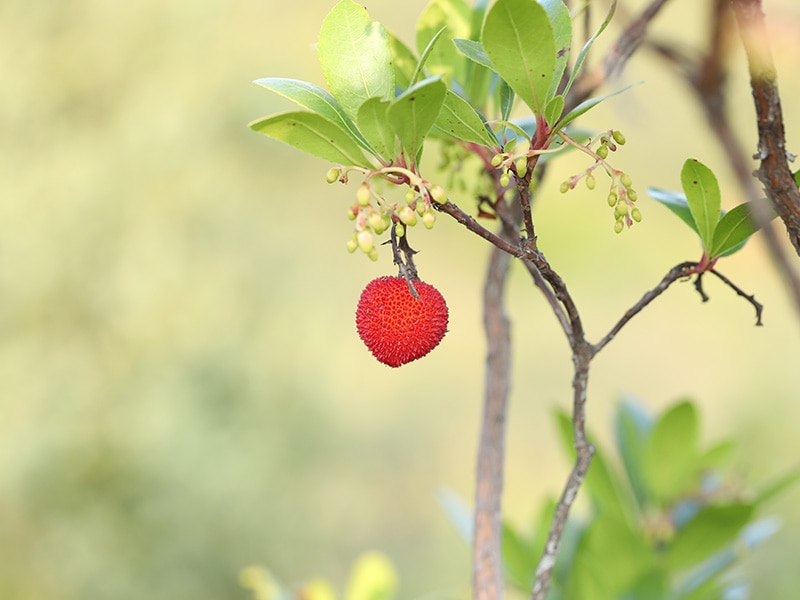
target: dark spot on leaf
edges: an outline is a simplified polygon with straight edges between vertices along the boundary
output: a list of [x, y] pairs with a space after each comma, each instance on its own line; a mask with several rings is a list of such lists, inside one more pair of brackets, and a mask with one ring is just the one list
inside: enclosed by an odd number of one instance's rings
[[695, 184], [698, 184], [698, 182], [699, 181], [695, 180], [694, 179], [693, 184], [697, 185]]
[[564, 56], [566, 52], [566, 47], [562, 48], [557, 52], [557, 55], [559, 58]]
[[409, 98], [410, 103], [411, 102], [415, 101], [416, 98], [413, 96]]

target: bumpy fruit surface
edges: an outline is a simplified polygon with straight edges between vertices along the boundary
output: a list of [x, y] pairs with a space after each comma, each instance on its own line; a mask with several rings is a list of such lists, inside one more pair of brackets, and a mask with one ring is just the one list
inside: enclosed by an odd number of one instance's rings
[[398, 367], [426, 355], [440, 343], [446, 333], [448, 322], [448, 308], [440, 292], [433, 286], [421, 281], [413, 282], [420, 299], [415, 299], [409, 289], [407, 281], [401, 277], [382, 276], [371, 281], [362, 292], [356, 312], [356, 323], [359, 336], [378, 361], [392, 367]]

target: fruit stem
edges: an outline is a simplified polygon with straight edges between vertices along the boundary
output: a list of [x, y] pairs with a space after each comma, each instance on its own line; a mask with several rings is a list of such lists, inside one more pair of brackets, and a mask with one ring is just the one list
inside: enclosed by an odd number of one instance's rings
[[409, 245], [407, 240], [408, 230], [403, 236], [398, 238], [396, 231], [397, 222], [393, 222], [390, 234], [390, 240], [392, 247], [393, 257], [393, 261], [398, 267], [398, 275], [406, 279], [410, 292], [415, 299], [419, 300], [419, 295], [413, 283], [414, 280], [419, 280], [418, 273], [413, 258], [416, 253]]

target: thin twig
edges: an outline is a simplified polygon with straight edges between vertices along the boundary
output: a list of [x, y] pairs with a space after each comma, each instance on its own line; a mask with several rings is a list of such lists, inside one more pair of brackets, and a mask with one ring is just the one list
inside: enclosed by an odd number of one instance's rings
[[708, 270], [715, 275], [732, 289], [740, 296], [746, 299], [754, 307], [756, 314], [756, 326], [763, 326], [762, 320], [763, 306], [761, 303], [757, 302], [754, 296], [746, 293], [730, 280], [715, 269]]
[[645, 293], [639, 301], [626, 311], [622, 317], [600, 341], [593, 346], [593, 354], [600, 352], [619, 332], [629, 321], [666, 290], [671, 284], [680, 279], [687, 276], [687, 272], [696, 267], [698, 263], [694, 262], [684, 262], [675, 266], [665, 275], [657, 286]]

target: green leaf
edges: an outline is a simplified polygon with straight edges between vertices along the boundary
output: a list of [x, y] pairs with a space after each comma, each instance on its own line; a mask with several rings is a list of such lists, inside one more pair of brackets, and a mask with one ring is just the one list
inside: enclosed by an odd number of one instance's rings
[[[451, 82], [454, 78], [463, 82], [465, 74], [465, 62], [462, 56], [449, 40], [455, 37], [460, 38], [467, 38], [471, 36], [472, 22], [472, 10], [464, 0], [430, 0], [423, 10], [417, 22], [416, 31], [416, 40], [417, 50], [423, 57], [425, 53], [424, 49], [429, 48], [430, 55], [426, 63], [429, 72], [433, 75], [441, 74], [446, 82]], [[431, 44], [442, 32], [445, 28], [444, 38], [435, 44]]]
[[359, 127], [379, 155], [385, 159], [392, 159], [395, 154], [395, 133], [387, 119], [387, 113], [390, 102], [379, 98], [371, 98], [362, 104], [359, 109], [357, 119]]
[[478, 41], [466, 39], [462, 39], [454, 38], [452, 41], [458, 51], [467, 58], [476, 63], [494, 71], [494, 67], [482, 44]]
[[449, 135], [461, 140], [478, 144], [496, 149], [499, 145], [493, 134], [488, 131], [485, 123], [481, 117], [468, 102], [448, 89], [442, 109], [434, 126]]
[[437, 119], [444, 101], [447, 89], [445, 84], [438, 76], [424, 80], [408, 89], [391, 103], [388, 108], [387, 117], [395, 132], [408, 159], [415, 162], [419, 151], [425, 138]]
[[668, 501], [677, 497], [686, 492], [696, 473], [696, 465], [699, 454], [699, 437], [700, 429], [699, 418], [696, 407], [690, 401], [682, 401], [670, 407], [656, 422], [644, 450], [643, 463], [643, 471], [648, 489], [655, 498], [664, 501]]
[[780, 494], [800, 480], [800, 466], [791, 470], [782, 476], [759, 489], [757, 495], [756, 503], [762, 504]]
[[409, 47], [391, 32], [387, 32], [392, 59], [392, 67], [394, 75], [395, 86], [401, 89], [400, 91], [407, 89], [410, 85], [418, 63], [417, 58]]
[[703, 245], [704, 250], [708, 253], [713, 246], [714, 232], [720, 219], [721, 195], [717, 180], [712, 171], [695, 159], [688, 159], [684, 164], [681, 173], [681, 182], [691, 212]]
[[290, 112], [270, 116], [251, 122], [248, 126], [255, 131], [291, 145], [305, 152], [338, 164], [359, 166], [371, 168], [370, 163], [350, 134], [333, 122], [316, 113], [300, 112]]
[[482, 31], [481, 41], [495, 69], [536, 115], [542, 114], [547, 100], [547, 94], [555, 74], [556, 51], [553, 30], [545, 9], [534, 0], [498, 0], [488, 12]]
[[[734, 249], [738, 250], [749, 237], [759, 229], [752, 216], [752, 206], [749, 202], [737, 206], [722, 216], [715, 230], [712, 246], [709, 252], [711, 258], [729, 253]], [[768, 202], [764, 201], [765, 212], [769, 210]]]
[[699, 235], [698, 229], [691, 212], [686, 196], [677, 192], [673, 191], [650, 187], [647, 192], [652, 198], [668, 208], [683, 221], [694, 231]]
[[754, 515], [754, 505], [747, 503], [732, 502], [725, 504], [705, 506], [682, 528], [678, 530], [664, 552], [665, 564], [672, 569], [680, 569], [697, 565], [736, 539], [742, 529]]
[[613, 92], [596, 97], [590, 98], [581, 103], [566, 114], [556, 126], [558, 129], [562, 129], [567, 125], [603, 101], [609, 98], [619, 94], [627, 90], [641, 82], [635, 82]]
[[595, 41], [606, 28], [611, 21], [616, 9], [617, 0], [613, 0], [610, 8], [605, 19], [601, 25], [584, 45], [577, 57], [571, 74], [567, 84], [562, 94], [566, 96], [578, 75], [579, 75], [589, 50]]
[[439, 39], [446, 30], [446, 27], [442, 27], [429, 41], [427, 45], [422, 52], [419, 60], [411, 79], [412, 84], [416, 83], [419, 77], [424, 71], [424, 67], [430, 56], [436, 46]]
[[615, 417], [615, 434], [617, 447], [632, 490], [641, 508], [646, 505], [647, 495], [644, 477], [643, 457], [653, 426], [653, 419], [633, 400], [624, 400], [618, 407]]
[[[500, 79], [500, 80], [497, 86], [498, 102], [501, 112], [501, 119], [504, 121], [508, 121], [514, 103], [515, 97], [514, 91], [511, 88], [504, 80]], [[533, 123], [535, 124], [535, 119], [533, 119]]]
[[369, 552], [359, 556], [352, 570], [344, 596], [344, 600], [389, 600], [395, 596], [398, 583], [398, 578], [395, 568], [389, 559], [381, 553]]
[[535, 575], [537, 561], [541, 548], [535, 549], [508, 523], [504, 522], [502, 538], [502, 560], [505, 574], [510, 583], [519, 589], [527, 591], [532, 587]]
[[318, 41], [319, 59], [330, 91], [348, 114], [355, 119], [360, 104], [373, 97], [389, 99], [394, 98], [394, 74], [389, 37], [382, 25], [370, 19], [365, 9], [352, 0], [341, 0], [324, 19]]
[[795, 172], [794, 171], [793, 177], [795, 182], [799, 187], [800, 185], [800, 170], [799, 170]]
[[[546, 10], [553, 29], [556, 53], [555, 72], [546, 98], [550, 99], [555, 96], [563, 74], [567, 65], [572, 38], [572, 21], [568, 7], [563, 0], [537, 0]], [[555, 121], [548, 121], [552, 124]]]
[[373, 151], [369, 144], [356, 127], [352, 121], [332, 95], [325, 90], [311, 83], [294, 79], [280, 78], [262, 78], [253, 82], [291, 100], [303, 107], [321, 115], [348, 132], [362, 147], [371, 152]]
[[552, 98], [548, 103], [545, 110], [545, 118], [548, 124], [553, 124], [558, 121], [564, 108], [564, 97], [559, 95]]

